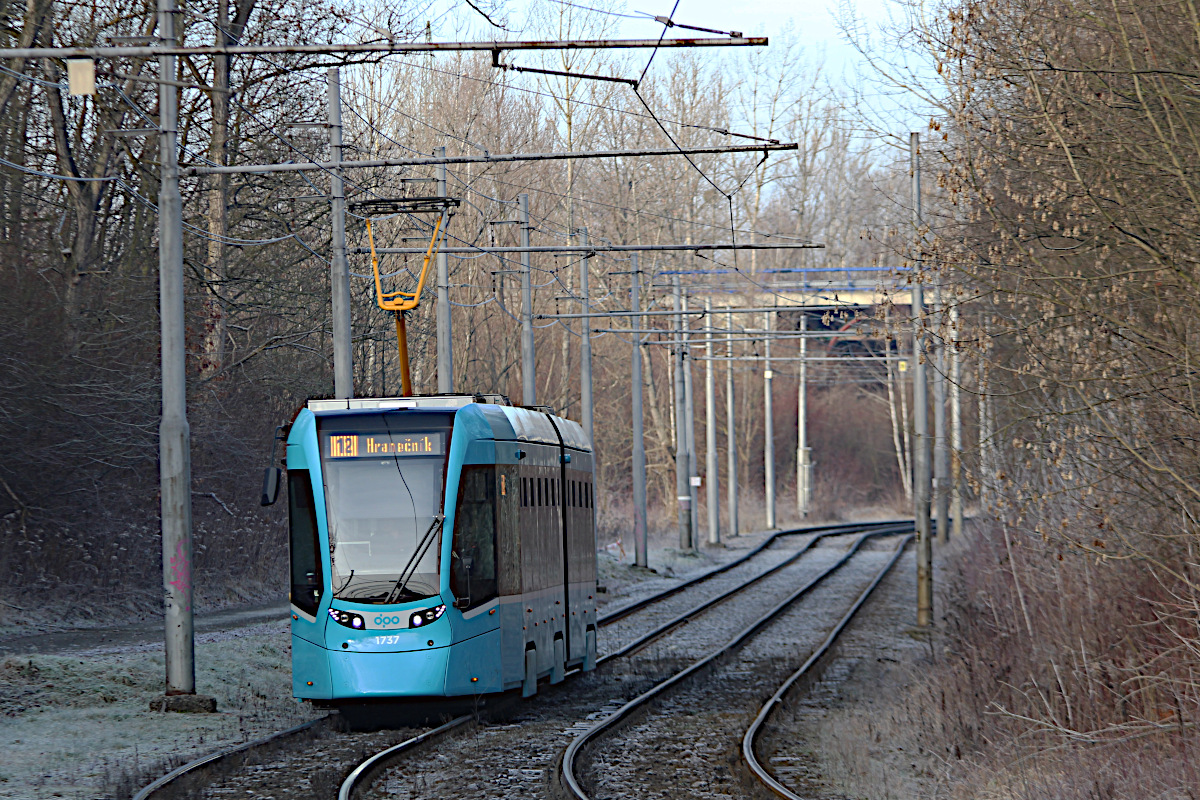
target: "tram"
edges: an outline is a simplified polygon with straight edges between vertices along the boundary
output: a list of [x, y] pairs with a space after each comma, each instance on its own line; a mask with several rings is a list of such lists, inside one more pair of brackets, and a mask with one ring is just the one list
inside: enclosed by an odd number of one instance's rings
[[592, 447], [579, 424], [537, 408], [514, 407], [502, 396], [429, 396], [308, 401], [287, 432], [286, 465], [290, 537], [293, 696], [331, 706], [358, 701], [479, 695], [521, 688], [525, 697], [535, 693], [539, 678], [561, 681], [569, 667], [595, 668], [597, 629]]

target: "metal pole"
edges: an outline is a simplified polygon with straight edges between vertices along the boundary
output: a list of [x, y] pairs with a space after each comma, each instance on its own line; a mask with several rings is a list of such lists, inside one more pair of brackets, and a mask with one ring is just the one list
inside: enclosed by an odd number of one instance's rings
[[526, 250], [530, 247], [530, 224], [528, 194], [519, 194], [519, 205], [521, 245], [526, 251], [521, 253], [521, 344], [522, 366], [522, 403], [527, 406], [536, 405], [535, 350], [533, 321], [530, 253]]
[[[684, 347], [682, 333], [676, 335], [674, 353], [675, 423], [675, 463], [678, 517], [679, 546], [681, 550], [691, 549], [691, 497], [688, 476], [689, 471], [685, 420], [686, 410], [684, 400], [685, 391], [683, 374], [684, 364]], [[682, 311], [682, 304], [680, 278], [677, 274], [673, 279], [674, 309], [678, 312]], [[676, 317], [677, 330], [682, 330], [682, 315]]]
[[[634, 510], [635, 565], [648, 568], [648, 553], [646, 507], [646, 464], [643, 419], [643, 389], [641, 345], [642, 334], [634, 334], [631, 363], [632, 385], [633, 500]], [[638, 254], [631, 255], [631, 309], [640, 310], [640, 273], [638, 265]], [[631, 324], [640, 329], [641, 321], [639, 317], [633, 317]]]
[[727, 364], [726, 389], [727, 433], [726, 440], [728, 468], [728, 485], [729, 529], [731, 537], [739, 535], [738, 466], [736, 439], [735, 391], [734, 370], [733, 313], [727, 313], [727, 324], [728, 335], [726, 351], [728, 359]]
[[[912, 288], [912, 309], [914, 352], [913, 382], [914, 386], [914, 430], [913, 479], [915, 519], [918, 537], [917, 558], [917, 624], [922, 627], [932, 625], [932, 560], [930, 502], [930, 466], [927, 386], [926, 381], [926, 352], [923, 328], [924, 319], [923, 288], [919, 256], [914, 261], [916, 275]], [[910, 153], [912, 177], [913, 221], [914, 232], [920, 229], [920, 189], [919, 134], [914, 132], [910, 134]]]
[[[934, 448], [934, 478], [933, 482], [937, 524], [937, 540], [940, 546], [946, 543], [949, 531], [950, 482], [949, 478], [950, 466], [949, 439], [947, 433], [946, 394], [946, 371], [947, 363], [945, 345], [935, 336], [929, 340], [933, 364]], [[944, 310], [940, 277], [934, 283], [934, 309], [933, 324], [938, 333], [943, 330]]]
[[[690, 537], [693, 550], [699, 550], [699, 488], [697, 484], [699, 480], [697, 451], [695, 429], [695, 415], [692, 365], [693, 361], [689, 346], [685, 343], [683, 347], [683, 361], [685, 421], [684, 428], [686, 436], [688, 459], [689, 492], [690, 524]], [[682, 298], [682, 310], [687, 311], [688, 299], [686, 293]], [[687, 337], [688, 333], [684, 332], [682, 336]]]
[[[160, 484], [165, 623], [166, 695], [195, 694], [192, 598], [192, 538], [191, 515], [190, 434], [186, 411], [185, 333], [181, 199], [179, 187], [177, 139], [178, 104], [176, 87], [163, 84], [159, 86], [161, 182], [159, 200], [159, 234], [162, 406], [160, 426]], [[175, 42], [175, 0], [158, 0], [159, 39], [168, 44]], [[174, 78], [177, 59], [170, 55], [158, 58], [162, 78]]]
[[[807, 338], [801, 336], [800, 341], [800, 353], [798, 399], [797, 476], [797, 510], [802, 518], [809, 514], [811, 499], [811, 466], [810, 449], [807, 442]], [[807, 315], [802, 310], [798, 326], [801, 332], [806, 331]]]
[[719, 472], [717, 449], [715, 378], [715, 363], [713, 359], [713, 335], [711, 311], [711, 300], [706, 297], [704, 305], [706, 314], [705, 364], [706, 460], [705, 474], [708, 524], [708, 542], [713, 545], [720, 545]]
[[[449, 280], [448, 257], [444, 250], [439, 250], [436, 258], [437, 280], [436, 315], [437, 361], [437, 384], [439, 393], [448, 394], [454, 392], [451, 311], [449, 296]], [[440, 197], [447, 197], [447, 169], [444, 163], [437, 166], [437, 192]], [[445, 157], [445, 147], [439, 147], [434, 150], [435, 157]]]
[[962, 466], [961, 462], [962, 446], [962, 424], [960, 391], [962, 378], [961, 369], [961, 355], [959, 350], [958, 335], [959, 314], [957, 304], [952, 304], [949, 310], [951, 341], [950, 358], [951, 456], [951, 502], [950, 506], [951, 534], [956, 537], [962, 537], [963, 526]]
[[[332, 242], [331, 281], [332, 327], [335, 397], [340, 399], [354, 397], [350, 286], [345, 231], [345, 215], [346, 203], [342, 170], [338, 165], [331, 170]], [[340, 93], [340, 73], [338, 67], [328, 69], [327, 98], [331, 157], [336, 166], [342, 159], [342, 127]]]
[[[768, 530], [776, 529], [775, 496], [775, 484], [772, 391], [773, 372], [771, 368], [770, 337], [764, 340], [764, 466], [765, 498], [766, 526]], [[772, 315], [768, 313], [764, 316], [766, 329], [770, 330], [772, 326]]]
[[[580, 298], [583, 316], [580, 359], [581, 375], [581, 423], [588, 438], [589, 442], [593, 442], [594, 420], [591, 337], [590, 321], [589, 268], [590, 255], [585, 255], [580, 262]], [[586, 247], [588, 240], [587, 228], [580, 228], [579, 233], [582, 244]]]

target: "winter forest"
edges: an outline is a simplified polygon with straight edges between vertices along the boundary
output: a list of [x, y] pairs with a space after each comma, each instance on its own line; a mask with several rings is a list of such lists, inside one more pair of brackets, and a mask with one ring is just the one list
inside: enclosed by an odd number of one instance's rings
[[[798, 31], [771, 31], [769, 48], [656, 52], [601, 51], [505, 53], [503, 63], [569, 75], [498, 69], [490, 52], [394, 56], [242, 55], [178, 59], [188, 357], [197, 605], [209, 609], [284, 593], [287, 522], [279, 508], [259, 509], [259, 483], [275, 431], [308, 399], [332, 394], [329, 170], [187, 176], [187, 167], [328, 160], [327, 68], [339, 66], [346, 159], [613, 150], [797, 143], [794, 151], [450, 165], [449, 193], [461, 201], [446, 233], [447, 247], [517, 246], [517, 196], [528, 194], [533, 245], [812, 242], [815, 249], [640, 254], [643, 309], [672, 311], [672, 278], [680, 278], [691, 304], [770, 305], [806, 273], [837, 283], [870, 278], [885, 298], [918, 283], [939, 287], [940, 304], [914, 316], [931, 345], [928, 367], [957, 386], [965, 435], [953, 459], [971, 519], [968, 534], [938, 548], [937, 631], [927, 668], [874, 735], [914, 741], [930, 765], [928, 783], [945, 797], [1189, 798], [1200, 783], [1195, 666], [1200, 653], [1198, 404], [1200, 217], [1200, 16], [1189, 1], [896, 0], [886, 21], [843, 13], [844, 34], [863, 56], [856, 75], [834, 75]], [[159, 612], [159, 495], [158, 143], [153, 59], [99, 62], [94, 96], [70, 96], [62, 60], [3, 59], [0, 79], [0, 603], [56, 611], [86, 594], [97, 621]], [[639, 335], [642, 366], [651, 536], [674, 544], [676, 430], [671, 315], [644, 316], [642, 333], [622, 319], [546, 318], [580, 311], [580, 271], [586, 271], [594, 313], [630, 308], [628, 254], [565, 255], [533, 254], [537, 400], [572, 418], [580, 412], [580, 337], [593, 342], [599, 547], [631, 554], [630, 354]], [[860, 330], [869, 364], [840, 362], [836, 337], [811, 342], [807, 398], [814, 481], [810, 521], [912, 515], [912, 310], [887, 299], [867, 312], [815, 314], [806, 322], [823, 330]], [[183, 4], [176, 25], [186, 44], [411, 41], [462, 36], [432, 3], [204, 0]], [[521, 397], [518, 258], [482, 254], [450, 256], [455, 390]], [[376, 306], [364, 200], [432, 195], [432, 166], [360, 168], [346, 177], [355, 393], [400, 394], [394, 319]], [[720, 486], [728, 486], [726, 443], [737, 449], [743, 532], [764, 528], [764, 343], [744, 336], [715, 368]], [[0, 47], [116, 42], [154, 33], [154, 7], [143, 2], [0, 1]], [[607, 38], [623, 8], [539, 0], [518, 12], [498, 3], [470, 13], [488, 37], [571, 38]], [[803, 524], [797, 495], [798, 339], [774, 342], [772, 435], [780, 527]], [[437, 391], [432, 297], [408, 319], [415, 392]], [[429, 224], [394, 215], [372, 226], [375, 247], [425, 247]], [[922, 216], [914, 221], [908, 130], [921, 132]], [[422, 255], [381, 255], [387, 274], [416, 277]], [[736, 382], [734, 431], [725, 419], [727, 370]], [[696, 438], [704, 442], [703, 389], [698, 389]], [[886, 796], [865, 771], [860, 796]], [[780, 315], [771, 325], [795, 331], [799, 317]], [[639, 78], [639, 87], [579, 75]]]

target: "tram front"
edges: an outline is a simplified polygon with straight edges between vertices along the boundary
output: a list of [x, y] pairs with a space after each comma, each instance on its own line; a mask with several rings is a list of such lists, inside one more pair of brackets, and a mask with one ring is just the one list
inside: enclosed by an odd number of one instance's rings
[[316, 414], [305, 408], [298, 416], [288, 437], [287, 457], [290, 532], [294, 696], [316, 700], [443, 695], [451, 634], [440, 570], [445, 513], [444, 500], [453, 412], [410, 409], [402, 412], [375, 410]]

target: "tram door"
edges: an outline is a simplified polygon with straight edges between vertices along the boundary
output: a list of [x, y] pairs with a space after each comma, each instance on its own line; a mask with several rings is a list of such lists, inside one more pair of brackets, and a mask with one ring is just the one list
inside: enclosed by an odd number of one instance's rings
[[471, 626], [470, 636], [498, 627], [498, 620], [493, 612], [497, 604], [498, 590], [496, 548], [496, 523], [497, 481], [495, 465], [464, 465], [460, 480], [455, 515], [450, 574], [451, 590], [456, 599], [455, 604], [467, 622], [482, 617], [478, 626]]

